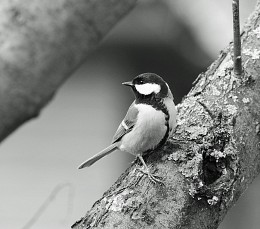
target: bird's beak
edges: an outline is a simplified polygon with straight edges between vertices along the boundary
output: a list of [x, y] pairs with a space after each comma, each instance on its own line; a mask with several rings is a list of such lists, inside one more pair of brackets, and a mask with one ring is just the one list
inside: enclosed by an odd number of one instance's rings
[[133, 82], [131, 81], [127, 82], [124, 82], [122, 83], [123, 85], [133, 87]]

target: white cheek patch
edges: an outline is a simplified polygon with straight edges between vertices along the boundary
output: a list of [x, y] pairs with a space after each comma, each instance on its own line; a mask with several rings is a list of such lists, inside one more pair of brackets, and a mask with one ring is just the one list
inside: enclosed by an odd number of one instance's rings
[[141, 94], [146, 95], [150, 95], [148, 94], [154, 93], [156, 94], [160, 92], [161, 88], [160, 85], [152, 83], [148, 83], [144, 84], [139, 84], [141, 85], [136, 84], [135, 87], [137, 91]]

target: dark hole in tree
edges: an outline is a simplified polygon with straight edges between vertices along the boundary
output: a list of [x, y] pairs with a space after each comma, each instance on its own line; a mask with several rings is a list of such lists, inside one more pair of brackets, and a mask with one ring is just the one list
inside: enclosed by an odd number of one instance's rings
[[230, 139], [230, 134], [225, 131], [221, 129], [218, 130], [214, 132], [214, 137], [212, 141], [212, 146], [207, 148], [202, 149], [203, 160], [202, 167], [203, 174], [202, 175], [202, 179], [206, 185], [212, 184], [214, 182], [219, 178], [222, 174], [223, 169], [228, 167], [228, 161], [225, 157], [216, 159], [215, 157], [210, 155], [211, 152], [215, 150], [222, 152], [224, 152], [225, 147], [228, 143]]
[[215, 157], [211, 156], [206, 154], [206, 153], [207, 152], [203, 153], [203, 158], [202, 171], [203, 169], [202, 179], [206, 185], [212, 184], [214, 182], [222, 175], [222, 171], [219, 169], [218, 164]]

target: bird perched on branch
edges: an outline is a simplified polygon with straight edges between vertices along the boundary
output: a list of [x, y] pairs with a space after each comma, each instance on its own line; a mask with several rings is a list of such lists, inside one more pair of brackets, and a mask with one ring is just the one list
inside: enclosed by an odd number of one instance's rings
[[112, 144], [89, 159], [82, 163], [79, 167], [79, 169], [90, 166], [100, 159], [109, 154], [117, 149], [122, 150], [120, 151], [131, 153], [139, 158], [144, 167], [145, 168], [141, 170], [154, 182], [160, 181], [151, 174], [143, 158], [144, 155], [162, 146], [167, 140], [172, 133], [176, 126], [176, 109], [171, 91], [167, 83], [159, 76], [153, 73], [144, 73], [136, 77], [131, 81], [122, 84], [131, 87], [136, 98], [129, 108], [125, 117], [119, 126], [112, 140]]

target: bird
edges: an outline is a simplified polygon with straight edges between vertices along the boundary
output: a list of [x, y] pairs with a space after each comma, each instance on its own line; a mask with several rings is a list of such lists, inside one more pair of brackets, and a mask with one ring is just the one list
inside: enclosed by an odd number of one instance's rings
[[154, 73], [144, 73], [137, 76], [131, 81], [122, 83], [122, 84], [131, 88], [134, 94], [135, 99], [131, 105], [113, 137], [111, 145], [101, 151], [81, 164], [78, 168], [79, 169], [90, 166], [100, 159], [118, 149], [123, 152], [126, 152], [136, 156], [141, 162], [144, 168], [140, 170], [147, 175], [151, 181], [156, 182], [160, 181], [150, 172], [143, 158], [143, 156], [150, 153], [163, 146], [168, 139], [173, 133], [176, 127], [177, 112], [172, 93], [167, 83], [158, 75]]

